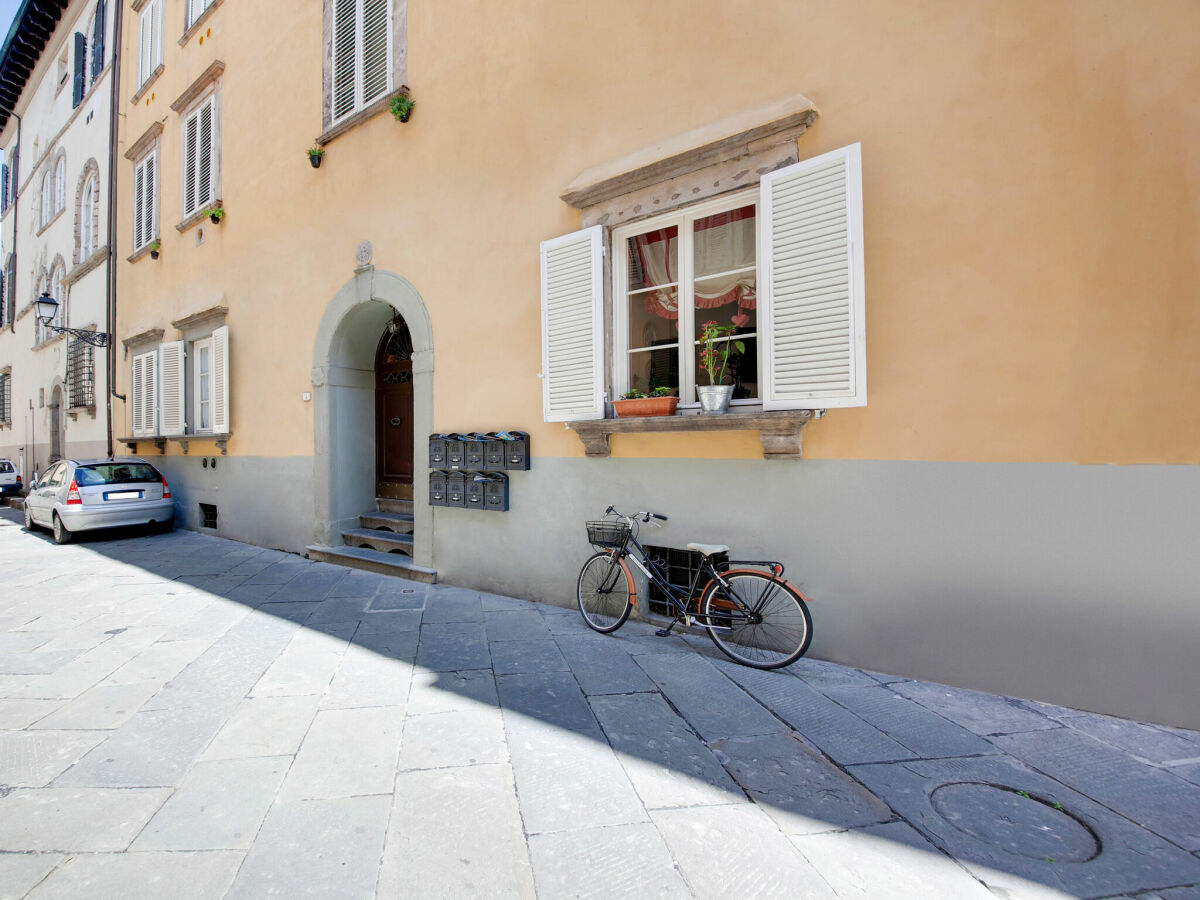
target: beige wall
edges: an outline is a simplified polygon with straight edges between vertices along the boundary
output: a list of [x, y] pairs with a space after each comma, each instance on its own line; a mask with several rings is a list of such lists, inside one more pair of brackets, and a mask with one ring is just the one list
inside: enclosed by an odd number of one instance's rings
[[[182, 49], [182, 0], [167, 0], [164, 75], [133, 109], [135, 16], [126, 17], [123, 83], [124, 147], [162, 119], [162, 259], [120, 264], [120, 336], [170, 321], [222, 301], [231, 309], [233, 455], [286, 456], [313, 452], [313, 409], [299, 398], [310, 386], [313, 341], [325, 305], [352, 274], [354, 247], [364, 237], [375, 244], [375, 264], [410, 279], [431, 311], [435, 345], [435, 427], [446, 430], [517, 426], [532, 431], [537, 455], [581, 456], [575, 434], [541, 422], [538, 242], [578, 227], [578, 215], [557, 197], [580, 170], [743, 109], [801, 92], [814, 100], [822, 114], [800, 142], [801, 159], [860, 140], [863, 150], [870, 405], [831, 413], [806, 433], [805, 454], [812, 458], [1200, 463], [1200, 353], [1200, 227], [1200, 106], [1200, 7], [1191, 2], [805, 2], [513, 3], [499, 22], [494, 3], [409, 3], [407, 76], [418, 104], [409, 125], [382, 114], [330, 143], [322, 169], [312, 170], [303, 154], [321, 128], [321, 5], [278, 0], [223, 4]], [[168, 106], [215, 57], [227, 63], [222, 82], [222, 194], [228, 218], [197, 248], [194, 229], [180, 235], [179, 117]], [[615, 437], [614, 456], [760, 456], [756, 434]], [[120, 257], [129, 254], [132, 164], [121, 161], [118, 231]], [[118, 358], [119, 390], [128, 388], [128, 361]]]

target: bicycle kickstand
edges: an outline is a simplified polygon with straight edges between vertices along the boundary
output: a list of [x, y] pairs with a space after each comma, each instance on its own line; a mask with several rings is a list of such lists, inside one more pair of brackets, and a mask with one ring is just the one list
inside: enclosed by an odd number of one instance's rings
[[655, 636], [664, 637], [669, 636], [672, 632], [673, 628], [680, 623], [682, 619], [680, 616], [676, 616], [669, 625], [665, 628], [660, 629], [655, 632]]

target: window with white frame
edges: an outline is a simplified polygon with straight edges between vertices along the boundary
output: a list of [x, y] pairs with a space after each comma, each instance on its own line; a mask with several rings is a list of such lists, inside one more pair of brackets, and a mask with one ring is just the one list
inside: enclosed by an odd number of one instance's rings
[[40, 208], [40, 227], [46, 227], [53, 217], [54, 187], [54, 179], [53, 172], [48, 169], [44, 175], [41, 187]]
[[159, 236], [159, 223], [158, 200], [159, 191], [158, 170], [158, 150], [156, 146], [135, 164], [134, 179], [133, 214], [133, 252], [141, 251]]
[[163, 62], [163, 0], [150, 0], [139, 13], [138, 32], [138, 86], [144, 85], [155, 71]]
[[219, 129], [217, 95], [214, 90], [183, 118], [183, 215], [185, 219], [207, 207], [216, 197], [219, 178], [217, 162], [217, 148], [219, 144]]
[[54, 175], [54, 204], [53, 213], [56, 214], [62, 211], [65, 207], [66, 171], [66, 161], [65, 154], [60, 153], [55, 164]]
[[708, 383], [700, 358], [700, 337], [704, 323], [714, 322], [730, 332], [717, 340], [717, 348], [736, 342], [745, 350], [729, 353], [725, 380], [733, 386], [733, 401], [758, 402], [756, 209], [758, 192], [744, 192], [613, 231], [614, 258], [624, 258], [613, 270], [614, 391], [618, 394], [631, 389], [647, 392], [659, 387], [677, 388], [685, 406], [694, 399], [694, 386]]
[[394, 38], [393, 0], [332, 0], [331, 56], [331, 124], [335, 124], [359, 111], [391, 91], [394, 83], [392, 59]]
[[192, 341], [164, 342], [157, 350], [135, 356], [133, 361], [130, 405], [134, 436], [179, 437], [196, 434], [228, 434], [230, 430], [229, 405], [229, 327], [222, 325], [203, 338]]
[[50, 329], [47, 325], [62, 327], [65, 317], [66, 299], [63, 295], [63, 277], [65, 269], [60, 257], [54, 263], [48, 275], [41, 282], [43, 287], [38, 296], [44, 291], [48, 291], [53, 298], [59, 302], [51, 322], [44, 325], [39, 319], [37, 329], [37, 342], [41, 343], [55, 336], [55, 332]]
[[79, 252], [77, 262], [85, 262], [98, 250], [98, 235], [99, 179], [93, 174], [87, 178], [80, 198], [79, 211]]
[[202, 13], [216, 1], [214, 0], [185, 0], [186, 7], [185, 26], [185, 30], [197, 21]]
[[105, 60], [106, 14], [106, 0], [98, 0], [89, 23], [87, 33], [90, 38], [88, 61], [88, 85], [93, 84], [99, 77], [103, 69]]
[[[605, 401], [628, 389], [680, 388], [681, 405], [695, 404], [695, 385], [708, 383], [700, 372], [699, 335], [706, 320], [733, 329], [724, 340], [742, 342], [745, 352], [731, 352], [725, 383], [733, 383], [735, 402], [768, 410], [827, 408], [866, 405], [866, 390], [860, 149], [857, 144], [764, 175], [757, 191], [727, 195], [612, 231], [612, 300], [606, 304], [604, 292], [605, 229], [599, 225], [542, 244], [543, 393], [546, 422], [604, 418]], [[611, 326], [612, 344], [606, 347], [606, 326]]]
[[6, 371], [0, 374], [0, 424], [11, 425], [12, 417], [11, 382], [11, 371]]

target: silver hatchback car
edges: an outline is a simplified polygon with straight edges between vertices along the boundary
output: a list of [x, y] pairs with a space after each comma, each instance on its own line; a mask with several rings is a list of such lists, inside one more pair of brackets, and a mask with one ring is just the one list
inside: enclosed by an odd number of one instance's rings
[[135, 458], [59, 460], [31, 487], [25, 500], [25, 525], [28, 530], [40, 525], [52, 529], [55, 541], [60, 544], [68, 543], [75, 532], [134, 525], [157, 524], [167, 531], [173, 527], [174, 505], [166, 480], [152, 465]]

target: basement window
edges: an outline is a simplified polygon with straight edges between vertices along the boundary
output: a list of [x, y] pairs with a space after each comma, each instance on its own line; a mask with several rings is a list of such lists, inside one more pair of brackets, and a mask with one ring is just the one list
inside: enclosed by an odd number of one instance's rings
[[218, 524], [218, 507], [214, 504], [199, 503], [201, 526], [202, 528], [211, 529], [216, 529]]

